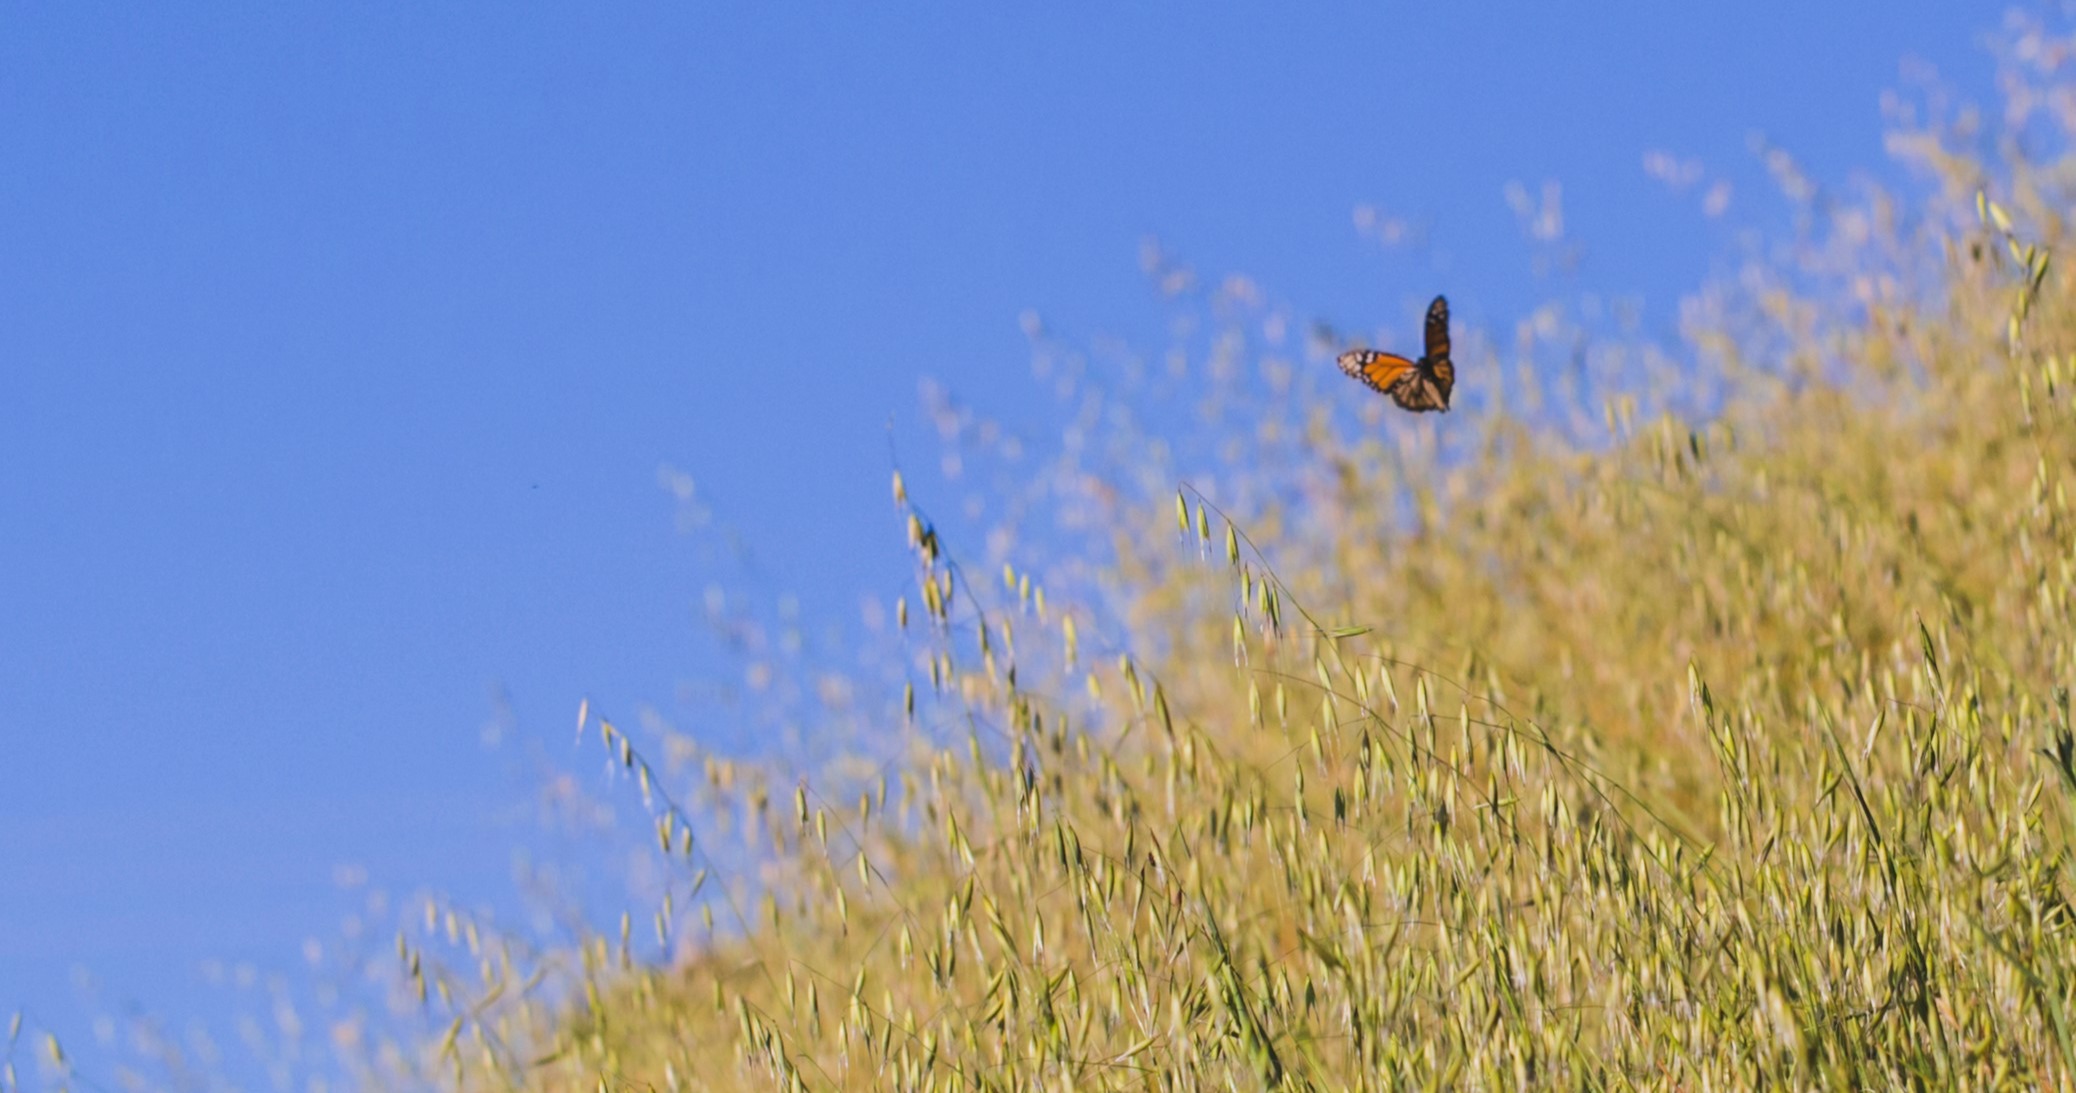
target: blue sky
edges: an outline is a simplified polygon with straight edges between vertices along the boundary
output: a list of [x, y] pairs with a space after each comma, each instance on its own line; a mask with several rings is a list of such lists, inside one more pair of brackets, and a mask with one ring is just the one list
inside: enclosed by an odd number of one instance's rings
[[[1349, 329], [1399, 320], [1445, 289], [1461, 322], [1503, 329], [1544, 294], [1504, 188], [1562, 183], [1567, 235], [1585, 248], [1570, 288], [1641, 296], [1660, 325], [1769, 205], [1749, 137], [1761, 132], [1827, 181], [1882, 166], [1879, 96], [1911, 55], [1983, 99], [1998, 8], [1923, 1], [1825, 4], [1715, 3], [1047, 6], [926, 12], [919, 7], [616, 6], [7, 5], [0, 48], [0, 643], [0, 1003], [83, 1042], [88, 1014], [136, 1002], [175, 1019], [228, 1005], [196, 970], [212, 958], [292, 971], [303, 938], [331, 936], [353, 901], [333, 887], [334, 866], [356, 864], [385, 886], [503, 899], [525, 781], [479, 742], [498, 716], [559, 758], [580, 696], [626, 711], [719, 670], [695, 610], [715, 567], [679, 532], [657, 468], [681, 468], [752, 552], [758, 582], [798, 594], [808, 615], [854, 618], [861, 596], [892, 596], [909, 574], [885, 493], [888, 422], [914, 423], [918, 377], [935, 375], [978, 406], [1043, 433], [1018, 314], [1035, 308], [1063, 338], [1157, 337], [1163, 310], [1137, 268], [1139, 240], [1153, 234], [1209, 273], [1240, 272]], [[1734, 196], [1720, 219], [1643, 171], [1652, 150], [1695, 159]], [[1355, 229], [1359, 205], [1418, 225], [1427, 245], [1387, 250]], [[72, 982], [82, 965], [104, 985], [90, 1004]]]

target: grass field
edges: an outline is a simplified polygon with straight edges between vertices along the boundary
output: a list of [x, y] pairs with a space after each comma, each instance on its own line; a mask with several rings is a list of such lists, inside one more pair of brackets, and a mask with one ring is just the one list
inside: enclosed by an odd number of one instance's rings
[[[886, 680], [857, 680], [846, 755], [812, 772], [714, 755], [587, 717], [587, 734], [617, 754], [678, 876], [672, 903], [574, 949], [530, 949], [451, 917], [398, 939], [405, 993], [446, 1035], [369, 1052], [366, 1083], [510, 1090], [1292, 1088], [2068, 1088], [2076, 1084], [2076, 915], [2069, 840], [2076, 807], [2076, 511], [2076, 322], [2067, 275], [2076, 91], [2051, 58], [2070, 44], [2038, 37], [2013, 51], [2019, 142], [1932, 117], [1901, 121], [1891, 146], [1924, 170], [1917, 192], [1832, 195], [1799, 205], [1805, 229], [1690, 303], [1678, 350], [1602, 344], [1583, 387], [1563, 379], [1536, 324], [1462, 358], [1469, 408], [1428, 418], [1345, 408], [1368, 392], [1286, 377], [1333, 371], [1236, 293], [1206, 305], [1227, 331], [1211, 350], [1270, 396], [1210, 407], [1216, 463], [1179, 492], [1176, 464], [1130, 458], [1168, 441], [1104, 418], [1113, 456], [1056, 463], [1043, 495], [1069, 528], [1046, 558], [940, 534], [897, 480], [918, 573], [902, 612], [912, 696]], [[660, 937], [671, 960], [636, 959], [634, 935]]]
[[[1534, 333], [1463, 367], [1488, 374], [1484, 408], [1435, 420], [1388, 414], [1342, 428], [1352, 388], [1290, 384], [1252, 418], [1220, 410], [1224, 462], [1203, 495], [1114, 461], [1083, 466], [1084, 550], [1027, 572], [941, 536], [906, 497], [919, 581], [903, 610], [919, 693], [857, 739], [869, 760], [811, 774], [699, 756], [591, 724], [634, 774], [673, 856], [702, 887], [656, 920], [678, 956], [665, 964], [625, 958], [626, 933], [567, 952], [471, 960], [467, 943], [399, 942], [448, 1037], [382, 1065], [471, 1089], [927, 1088], [1740, 1088], [1756, 1086], [2067, 1088], [2076, 1072], [2076, 925], [2069, 902], [2076, 607], [2076, 323], [2064, 269], [2071, 164], [1925, 120], [1893, 141], [1930, 179], [1915, 197], [1868, 192], [1804, 206], [1806, 231], [1688, 307], [1688, 344], [1671, 356], [1609, 347], [1610, 379], [1568, 393], [1541, 379]], [[1260, 310], [1232, 304], [1222, 347], [1250, 376], [1319, 363], [1260, 335]], [[2031, 125], [2066, 148], [2071, 89], [2040, 63]], [[561, 995], [513, 989], [536, 972], [574, 987]]]

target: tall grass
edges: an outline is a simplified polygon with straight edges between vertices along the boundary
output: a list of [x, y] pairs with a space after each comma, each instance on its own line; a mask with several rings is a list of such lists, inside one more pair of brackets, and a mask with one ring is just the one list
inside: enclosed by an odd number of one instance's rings
[[1683, 350], [1610, 347], [1610, 380], [1570, 391], [1543, 380], [1535, 333], [1463, 363], [1489, 390], [1442, 420], [1374, 415], [1355, 428], [1335, 406], [1363, 393], [1292, 378], [1331, 372], [1291, 343], [1286, 316], [1240, 284], [1203, 297], [1216, 326], [1186, 374], [1211, 386], [1209, 444], [1137, 431], [1115, 406], [1085, 415], [1058, 465], [1024, 481], [1023, 510], [1060, 518], [1077, 550], [1038, 562], [1015, 534], [961, 546], [895, 481], [918, 576], [902, 607], [913, 690], [886, 682], [847, 758], [808, 773], [714, 756], [580, 715], [650, 807], [672, 894], [652, 917], [564, 950], [527, 950], [449, 915], [397, 940], [404, 992], [445, 1034], [379, 1055], [360, 1074], [367, 1085], [526, 1090], [789, 1088], [1740, 1088], [1758, 1085], [2029, 1089], [2076, 1087], [2076, 915], [2069, 903], [2076, 750], [2067, 690], [2076, 675], [2076, 318], [2067, 271], [2076, 93], [2062, 60], [2076, 45], [2023, 23], [2009, 37], [2006, 125], [1899, 113], [1893, 149], [1926, 171], [1916, 194], [1804, 195], [1801, 232], [1689, 306]]

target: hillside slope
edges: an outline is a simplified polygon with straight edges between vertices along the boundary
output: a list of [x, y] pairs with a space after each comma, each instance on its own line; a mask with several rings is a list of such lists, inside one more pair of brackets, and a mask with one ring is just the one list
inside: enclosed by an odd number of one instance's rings
[[[2068, 848], [2076, 772], [2067, 687], [2076, 676], [2076, 326], [2065, 259], [2071, 194], [2063, 161], [1972, 162], [1947, 133], [1900, 133], [1895, 146], [1933, 171], [1923, 198], [1878, 195], [1813, 211], [1810, 235], [1693, 308], [1687, 349], [1608, 403], [1605, 429], [1556, 428], [1549, 410], [1484, 410], [1342, 430], [1302, 384], [1223, 475], [1218, 505], [1105, 483], [1111, 532], [1089, 540], [1095, 579], [1046, 601], [1020, 570], [982, 580], [916, 511], [915, 713], [884, 724], [886, 765], [797, 776], [712, 759], [660, 816], [660, 839], [707, 869], [715, 925], [682, 928], [669, 967], [618, 960], [610, 939], [541, 962], [577, 986], [569, 1006], [524, 1000], [525, 967], [407, 953], [451, 1034], [395, 1068], [469, 1089], [940, 1088], [1745, 1088], [1776, 1079], [1796, 1085], [2057, 1088], [2076, 1078], [2076, 935]], [[611, 730], [605, 740], [648, 787], [677, 777]], [[726, 869], [699, 854], [745, 835], [758, 852]]]

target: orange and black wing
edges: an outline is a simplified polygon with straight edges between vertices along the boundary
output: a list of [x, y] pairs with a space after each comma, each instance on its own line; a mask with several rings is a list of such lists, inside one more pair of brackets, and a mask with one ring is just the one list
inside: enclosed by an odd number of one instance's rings
[[1425, 325], [1425, 354], [1413, 370], [1399, 379], [1395, 388], [1387, 392], [1402, 409], [1419, 412], [1448, 410], [1455, 377], [1451, 351], [1448, 304], [1445, 297], [1437, 296], [1428, 309]]
[[1430, 362], [1449, 362], [1451, 355], [1448, 302], [1444, 296], [1437, 296], [1431, 303], [1426, 315], [1424, 349], [1426, 357]]
[[1391, 395], [1394, 387], [1419, 370], [1419, 365], [1406, 357], [1374, 350], [1357, 349], [1341, 353], [1336, 361], [1342, 371], [1380, 393]]

